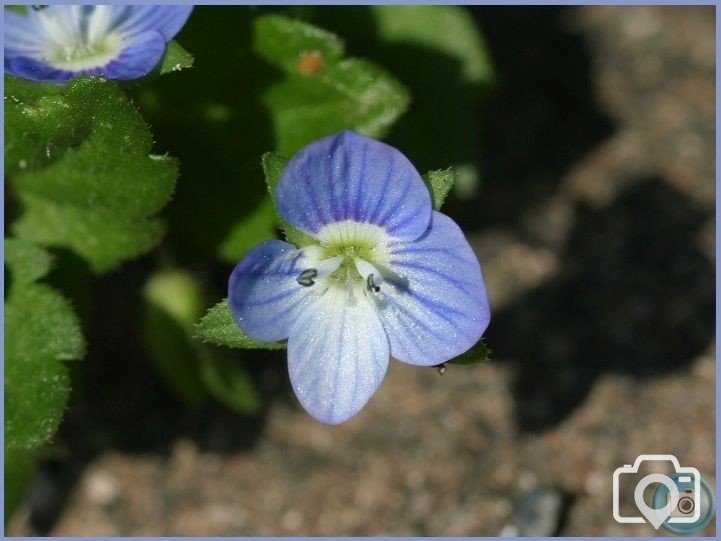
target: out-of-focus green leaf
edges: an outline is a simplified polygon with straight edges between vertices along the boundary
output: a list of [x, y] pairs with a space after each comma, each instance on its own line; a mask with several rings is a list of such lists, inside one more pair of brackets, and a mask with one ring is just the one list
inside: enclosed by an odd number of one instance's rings
[[168, 269], [157, 272], [147, 283], [144, 290], [146, 303], [146, 337], [155, 367], [168, 385], [189, 404], [198, 405], [210, 396], [241, 414], [253, 414], [259, 406], [260, 398], [238, 352], [232, 352], [208, 346], [195, 338], [195, 323], [203, 312], [204, 296], [199, 284], [188, 272], [178, 269]]
[[275, 191], [281, 175], [288, 161], [288, 157], [276, 152], [268, 152], [262, 155], [261, 162], [268, 190], [273, 198], [275, 195]]
[[261, 403], [261, 398], [241, 360], [234, 356], [228, 355], [226, 351], [215, 351], [213, 355], [206, 355], [200, 365], [200, 375], [204, 384], [217, 400], [234, 410], [244, 414], [249, 415], [257, 412]]
[[198, 323], [196, 327], [197, 335], [202, 341], [233, 348], [252, 349], [282, 349], [286, 347], [286, 342], [260, 342], [245, 335], [236, 324], [231, 314], [227, 299], [226, 298], [208, 311]]
[[450, 167], [450, 169], [430, 171], [423, 176], [423, 178], [431, 194], [432, 203], [435, 210], [440, 210], [448, 193], [452, 189], [456, 179], [455, 171]]
[[193, 66], [194, 60], [194, 56], [187, 51], [176, 41], [172, 39], [168, 44], [165, 54], [159, 65], [159, 70], [161, 75], [179, 71]]
[[265, 59], [289, 73], [299, 73], [299, 57], [305, 53], [316, 53], [323, 64], [334, 63], [340, 61], [344, 53], [344, 46], [342, 40], [335, 34], [303, 22], [277, 15], [267, 15], [258, 18], [255, 23], [255, 48]]
[[6, 525], [17, 506], [24, 500], [28, 483], [34, 470], [36, 457], [34, 452], [23, 449], [6, 449], [4, 457], [4, 518]]
[[47, 285], [34, 281], [43, 277], [49, 269], [49, 258], [40, 249], [21, 239], [5, 239], [5, 261], [10, 273], [11, 282], [5, 305], [5, 439], [6, 449], [30, 449], [46, 441], [56, 430], [66, 405], [70, 390], [69, 376], [64, 362], [83, 357], [85, 345], [78, 320], [70, 304], [56, 291]]
[[173, 192], [177, 169], [174, 159], [149, 154], [153, 141], [148, 127], [117, 85], [97, 78], [79, 78], [63, 87], [52, 87], [6, 77], [6, 172], [10, 178], [13, 191], [21, 203], [21, 214], [12, 227], [17, 236], [42, 244], [69, 248], [89, 262], [95, 271], [107, 270], [150, 249], [159, 239], [163, 229], [161, 222], [155, 215], [167, 202]]
[[29, 242], [18, 239], [9, 238], [4, 240], [4, 249], [5, 261], [11, 273], [12, 282], [18, 284], [29, 284], [38, 280], [47, 275], [50, 270], [52, 261], [50, 255], [47, 251]]
[[413, 98], [409, 111], [396, 124], [389, 136], [389, 142], [403, 150], [420, 170], [454, 164], [457, 176], [455, 192], [461, 196], [473, 194], [479, 175], [478, 169], [481, 144], [479, 133], [480, 115], [479, 104], [493, 82], [491, 63], [482, 38], [467, 8], [463, 6], [406, 5], [402, 6], [379, 5], [350, 7], [339, 10], [315, 9], [311, 17], [313, 21], [344, 36], [349, 50], [381, 64], [409, 90]]
[[234, 224], [227, 236], [220, 245], [220, 256], [224, 261], [237, 262], [250, 250], [260, 242], [276, 237], [275, 225], [277, 220], [273, 202], [269, 197], [260, 201], [256, 208], [244, 216]]
[[[163, 243], [181, 265], [202, 266], [217, 258], [231, 264], [237, 262], [247, 249], [264, 239], [277, 226], [275, 213], [258, 211], [268, 197], [259, 160], [261, 154], [275, 147], [269, 114], [261, 101], [262, 90], [278, 78], [277, 70], [254, 53], [251, 45], [252, 23], [260, 8], [247, 6], [230, 6], [225, 8], [197, 5], [182, 32], [182, 43], [197, 59], [192, 69], [183, 70], [171, 76], [156, 77], [140, 85], [127, 88], [152, 126], [160, 148], [169, 150], [182, 163], [182, 175], [171, 205], [167, 207], [168, 231]], [[232, 39], [219, 39], [219, 36], [232, 36]]]
[[407, 108], [409, 97], [404, 88], [386, 72], [371, 62], [355, 58], [343, 58], [342, 42], [334, 35], [302, 22], [277, 15], [265, 15], [257, 18], [255, 23], [254, 48], [259, 55], [285, 72], [286, 79], [266, 90], [264, 102], [271, 113], [276, 139], [276, 150], [289, 156], [316, 139], [345, 129], [349, 129], [377, 138], [382, 137], [394, 122]]
[[467, 8], [456, 6], [424, 5], [407, 6], [377, 5], [371, 8], [380, 39], [388, 43], [410, 43], [423, 46], [444, 54], [459, 61], [461, 69], [460, 74], [465, 81], [479, 83], [489, 82], [493, 76], [492, 67], [482, 39]]
[[144, 289], [145, 307], [144, 336], [156, 368], [166, 382], [174, 389], [177, 394], [190, 404], [199, 404], [206, 396], [205, 389], [198, 377], [197, 349], [191, 337], [193, 326], [203, 309], [202, 294], [196, 282], [185, 272], [178, 270], [164, 270], [156, 273], [147, 282]]
[[446, 364], [463, 365], [476, 365], [485, 363], [490, 360], [491, 351], [483, 341], [480, 341], [468, 351], [457, 357], [446, 362]]

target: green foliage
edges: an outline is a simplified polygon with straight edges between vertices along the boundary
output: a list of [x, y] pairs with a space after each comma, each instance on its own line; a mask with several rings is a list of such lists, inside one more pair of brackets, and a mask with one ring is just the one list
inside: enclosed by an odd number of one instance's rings
[[285, 156], [276, 152], [268, 152], [262, 155], [261, 162], [268, 191], [274, 199], [276, 189], [283, 171], [289, 159]]
[[309, 142], [344, 129], [350, 129], [374, 137], [382, 137], [395, 120], [406, 110], [410, 98], [404, 88], [382, 69], [368, 61], [355, 58], [343, 58], [343, 45], [337, 36], [297, 20], [275, 15], [269, 15], [256, 18], [254, 44], [256, 52], [270, 63], [284, 71], [286, 79], [269, 88], [264, 100], [271, 114], [276, 136], [276, 150], [290, 156]]
[[239, 413], [251, 414], [260, 406], [260, 398], [246, 369], [237, 352], [222, 351], [199, 342], [195, 337], [195, 323], [202, 314], [205, 301], [200, 285], [185, 271], [178, 269], [169, 269], [156, 272], [146, 284], [144, 291], [145, 303], [145, 336], [155, 367], [166, 383], [182, 398], [191, 405], [198, 405], [204, 402], [209, 395]]
[[230, 311], [227, 299], [224, 299], [208, 311], [199, 322], [196, 327], [197, 335], [202, 341], [233, 348], [252, 349], [282, 349], [286, 347], [285, 342], [276, 342], [270, 343], [254, 340], [243, 333], [235, 322]]
[[456, 176], [453, 168], [442, 170], [430, 171], [423, 176], [423, 178], [431, 194], [432, 203], [435, 210], [440, 210], [444, 202], [447, 195], [453, 187], [456, 180]]
[[191, 334], [194, 323], [202, 312], [202, 294], [196, 282], [185, 272], [172, 269], [155, 273], [147, 282], [144, 289], [145, 308], [144, 327], [144, 334], [151, 358], [164, 381], [182, 398], [190, 404], [199, 404], [208, 394], [198, 377], [196, 348], [191, 339]]
[[467, 8], [463, 6], [403, 5], [347, 7], [341, 10], [329, 10], [318, 6], [310, 13], [311, 20], [344, 36], [351, 51], [380, 63], [409, 90], [412, 100], [408, 114], [403, 116], [390, 133], [389, 142], [405, 151], [413, 163], [421, 170], [454, 164], [458, 178], [455, 191], [460, 196], [472, 195], [478, 180], [478, 157], [481, 146], [478, 134], [479, 105], [493, 82], [493, 74], [490, 61], [481, 36]]
[[84, 342], [76, 315], [68, 302], [56, 291], [47, 285], [36, 282], [48, 272], [51, 263], [46, 252], [26, 241], [18, 239], [5, 239], [5, 261], [10, 273], [11, 282], [5, 304], [5, 449], [30, 449], [43, 443], [55, 432], [65, 408], [70, 390], [70, 383], [67, 368], [63, 362], [80, 358], [84, 355]]
[[35, 452], [22, 449], [6, 449], [4, 457], [4, 470], [5, 474], [4, 483], [4, 510], [5, 524], [7, 522], [14, 511], [24, 498], [27, 485], [34, 470], [36, 457]]
[[179, 44], [175, 40], [171, 40], [168, 44], [165, 54], [159, 65], [159, 71], [161, 75], [179, 71], [193, 66], [194, 61], [194, 57]]
[[259, 410], [261, 403], [261, 398], [237, 355], [229, 355], [228, 352], [214, 350], [214, 354], [206, 356], [200, 367], [200, 376], [203, 383], [216, 399], [228, 407], [240, 413], [251, 414]]
[[261, 56], [287, 73], [291, 74], [299, 72], [299, 58], [302, 53], [315, 53], [325, 63], [335, 63], [342, 59], [344, 52], [344, 46], [342, 40], [333, 33], [300, 21], [277, 15], [266, 15], [258, 18], [255, 22], [255, 49]]
[[463, 365], [477, 365], [485, 363], [490, 360], [491, 351], [483, 341], [480, 341], [465, 353], [447, 362], [446, 364]]
[[148, 250], [158, 242], [163, 229], [160, 220], [154, 216], [167, 202], [173, 192], [177, 169], [174, 159], [149, 154], [153, 141], [148, 127], [117, 85], [97, 78], [79, 78], [62, 87], [34, 83], [6, 77], [6, 172], [10, 177], [12, 189], [22, 205], [22, 212], [11, 228], [16, 235], [40, 244], [67, 247], [87, 260], [95, 271], [105, 271]]

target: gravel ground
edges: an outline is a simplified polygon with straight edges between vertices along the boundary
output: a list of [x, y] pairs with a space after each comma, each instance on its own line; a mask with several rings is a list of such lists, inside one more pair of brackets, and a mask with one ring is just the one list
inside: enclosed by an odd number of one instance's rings
[[[118, 388], [96, 400], [94, 410], [71, 414], [60, 437], [65, 446], [37, 474], [28, 502], [12, 518], [7, 533], [67, 535], [387, 535], [470, 536], [526, 533], [573, 535], [654, 535], [650, 525], [618, 525], [611, 516], [612, 472], [642, 453], [673, 453], [683, 465], [696, 466], [715, 487], [714, 410], [715, 369], [714, 342], [714, 12], [712, 7], [588, 7], [572, 9], [479, 9], [475, 12], [495, 59], [500, 83], [484, 118], [485, 185], [478, 200], [451, 203], [445, 210], [460, 221], [482, 261], [495, 315], [486, 339], [495, 353], [492, 362], [474, 368], [452, 367], [444, 374], [394, 363], [380, 391], [360, 415], [338, 428], [318, 424], [298, 408], [282, 375], [282, 355], [256, 361], [263, 387], [273, 396], [259, 420], [247, 420], [219, 410], [184, 413], [169, 398], [162, 407], [147, 399], [167, 396], [146, 367], [129, 365], [146, 382], [134, 389], [123, 386], [123, 374], [109, 366], [97, 370], [117, 376]], [[715, 533], [715, 520], [704, 533]]]

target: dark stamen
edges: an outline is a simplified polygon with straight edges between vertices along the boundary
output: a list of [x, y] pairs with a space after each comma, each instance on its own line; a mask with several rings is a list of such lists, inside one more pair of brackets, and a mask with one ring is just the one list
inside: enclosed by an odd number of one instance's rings
[[305, 270], [298, 276], [297, 281], [300, 285], [308, 287], [314, 285], [314, 279], [318, 273], [316, 269], [311, 268]]
[[372, 273], [368, 275], [367, 280], [367, 285], [369, 290], [372, 291], [376, 293], [380, 292], [380, 287], [374, 284], [374, 276]]
[[439, 375], [443, 375], [446, 372], [447, 368], [445, 364], [446, 363], [442, 363], [438, 365], [434, 365], [433, 367], [436, 368], [439, 374]]
[[35, 11], [40, 11], [50, 6], [48, 5], [31, 5], [31, 8]]

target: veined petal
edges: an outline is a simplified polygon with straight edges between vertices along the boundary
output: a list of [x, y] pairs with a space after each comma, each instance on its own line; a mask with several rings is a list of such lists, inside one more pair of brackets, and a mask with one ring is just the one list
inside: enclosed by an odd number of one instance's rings
[[116, 58], [104, 66], [95, 70], [93, 74], [102, 75], [111, 79], [122, 80], [129, 80], [141, 77], [149, 73], [161, 60], [166, 48], [166, 40], [159, 31], [149, 31], [135, 36], [131, 39], [127, 40], [127, 44]]
[[9, 55], [27, 55], [42, 54], [43, 48], [48, 38], [39, 26], [36, 21], [25, 15], [6, 10], [4, 11], [4, 50], [6, 61]]
[[5, 73], [39, 82], [55, 82], [57, 83], [66, 82], [79, 74], [77, 73], [53, 67], [42, 61], [32, 58], [24, 56], [20, 56], [9, 58], [5, 56]]
[[288, 338], [292, 326], [302, 312], [307, 310], [307, 304], [315, 295], [315, 288], [301, 286], [297, 280], [303, 271], [317, 264], [304, 252], [285, 242], [277, 240], [271, 240], [262, 243], [249, 252], [237, 265], [230, 276], [228, 294], [229, 304], [236, 323], [250, 337], [257, 340], [271, 342]]
[[189, 5], [184, 6], [176, 5], [161, 5], [137, 6], [114, 6], [116, 11], [113, 19], [112, 28], [125, 36], [131, 36], [152, 30], [162, 33], [166, 41], [170, 41], [182, 28], [191, 14], [193, 6]]
[[21, 77], [41, 82], [64, 82], [80, 75], [98, 75], [117, 80], [128, 80], [138, 78], [150, 72], [157, 64], [163, 56], [167, 44], [159, 32], [147, 32], [134, 38], [132, 42], [121, 51], [116, 58], [111, 60], [106, 64], [98, 67], [76, 71], [58, 68], [51, 65], [44, 61], [24, 56], [20, 56], [5, 60], [5, 72]]
[[298, 313], [298, 318], [292, 328], [288, 342], [288, 357], [290, 380], [301, 405], [316, 419], [327, 424], [339, 424], [356, 414], [368, 401], [375, 392], [384, 378], [389, 360], [389, 343], [374, 308], [364, 295], [356, 295], [354, 301], [349, 302], [349, 290], [335, 286], [328, 289], [321, 297]]
[[431, 208], [430, 195], [420, 175], [404, 155], [389, 145], [349, 131], [321, 139], [300, 150], [290, 161], [283, 172], [276, 191], [276, 200], [280, 214], [291, 225], [313, 236], [327, 224], [348, 220], [380, 226], [391, 236], [397, 239], [412, 240], [423, 234], [430, 222]]
[[23, 14], [6, 12], [4, 64], [6, 73], [38, 81], [64, 82], [78, 75], [97, 75], [120, 80], [134, 79], [149, 73], [161, 60], [168, 41], [183, 27], [192, 10], [192, 6], [112, 6], [73, 5], [46, 7], [40, 10], [29, 9]]
[[387, 276], [380, 293], [376, 296], [379, 315], [389, 339], [391, 355], [400, 361], [416, 365], [432, 366], [449, 360], [465, 352], [480, 339], [490, 320], [490, 309], [479, 263], [459, 227], [444, 214], [434, 211], [431, 226], [424, 236], [411, 243], [395, 243], [390, 246], [390, 269], [396, 276], [392, 278]]

